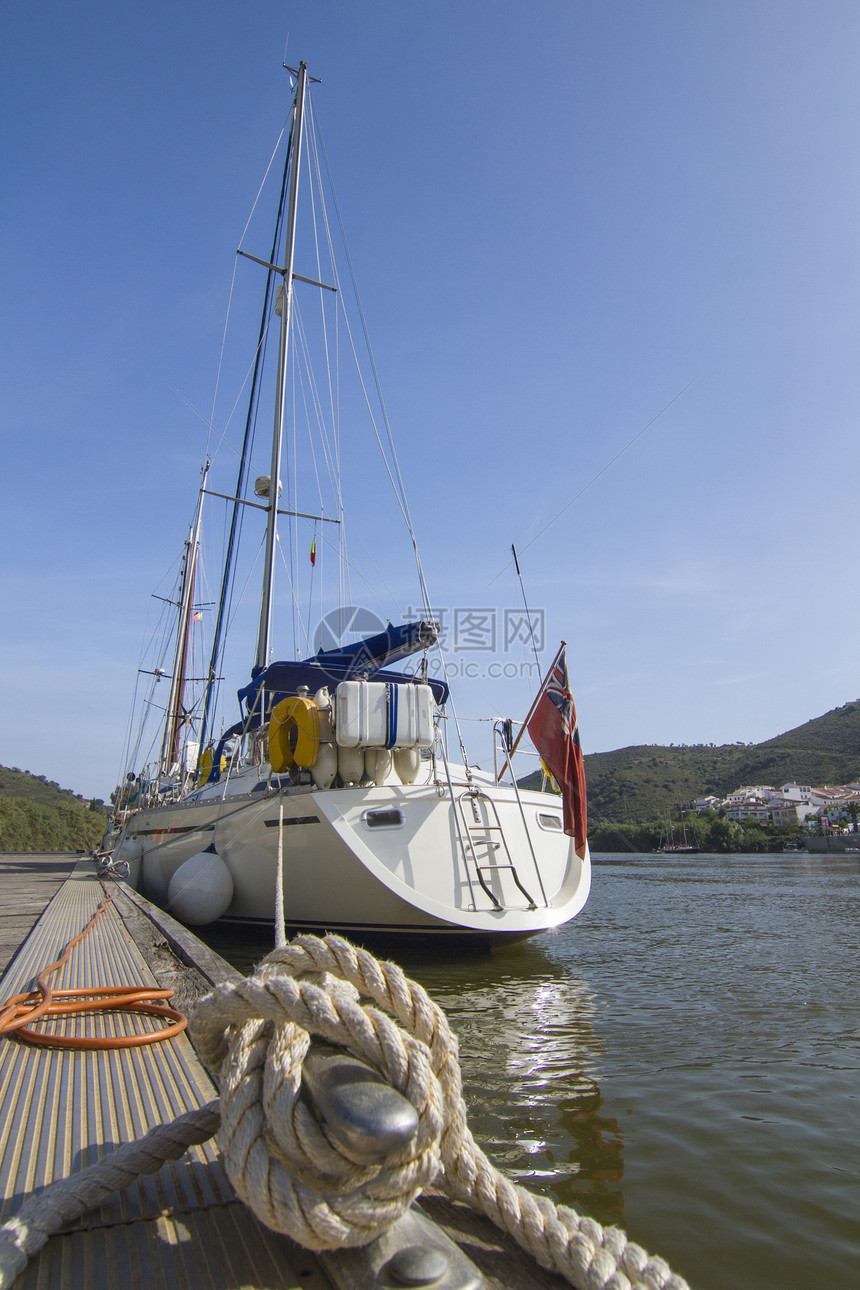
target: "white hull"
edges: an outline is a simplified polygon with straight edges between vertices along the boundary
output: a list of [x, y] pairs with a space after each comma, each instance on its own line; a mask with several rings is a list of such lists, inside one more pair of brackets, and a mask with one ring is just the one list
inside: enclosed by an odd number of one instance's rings
[[[234, 895], [223, 915], [226, 920], [272, 924], [275, 919], [279, 830], [282, 840], [284, 920], [290, 929], [321, 929], [352, 934], [448, 934], [485, 939], [517, 939], [560, 925], [573, 917], [584, 905], [590, 889], [590, 861], [576, 856], [571, 839], [546, 821], [561, 821], [559, 798], [546, 794], [521, 791], [519, 801], [513, 787], [480, 784], [478, 797], [463, 799], [471, 829], [471, 844], [449, 794], [433, 784], [316, 790], [310, 787], [257, 791], [216, 799], [212, 797], [143, 809], [128, 820], [114, 855], [132, 861], [131, 881], [150, 899], [170, 911], [169, 882], [181, 864], [211, 846], [230, 871]], [[394, 827], [368, 827], [367, 811], [399, 813]], [[455, 788], [455, 799], [467, 788]], [[477, 851], [480, 867], [471, 859]]]

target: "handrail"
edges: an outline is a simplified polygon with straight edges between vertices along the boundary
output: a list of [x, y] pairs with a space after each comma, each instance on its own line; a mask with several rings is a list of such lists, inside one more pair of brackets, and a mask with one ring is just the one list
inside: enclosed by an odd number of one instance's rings
[[[502, 747], [504, 751], [507, 768], [510, 770], [514, 791], [519, 808], [535, 871], [537, 877], [545, 907], [550, 907], [543, 883], [524, 809], [516, 777], [513, 770], [511, 752], [502, 736]], [[500, 722], [495, 722], [494, 727], [494, 764], [496, 751], [496, 734], [503, 735]]]
[[440, 739], [439, 746], [446, 777], [453, 816], [469, 889], [473, 911], [477, 910], [476, 898], [471, 875], [466, 847], [461, 831], [458, 807], [454, 795], [454, 791], [444, 739]]

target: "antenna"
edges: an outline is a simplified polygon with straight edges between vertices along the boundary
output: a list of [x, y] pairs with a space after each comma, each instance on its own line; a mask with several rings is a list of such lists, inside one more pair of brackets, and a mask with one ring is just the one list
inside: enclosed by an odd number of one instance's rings
[[534, 631], [532, 624], [530, 610], [527, 601], [521, 572], [515, 547], [512, 542], [511, 547], [516, 572], [519, 579], [527, 620], [537, 668], [539, 677], [541, 672]]

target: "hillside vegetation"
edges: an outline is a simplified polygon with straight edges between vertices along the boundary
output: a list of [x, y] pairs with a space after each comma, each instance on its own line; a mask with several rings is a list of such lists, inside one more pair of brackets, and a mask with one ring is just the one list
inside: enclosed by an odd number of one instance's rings
[[107, 812], [100, 801], [89, 802], [44, 777], [14, 768], [0, 767], [0, 851], [61, 851], [90, 850], [101, 841], [107, 827]]
[[[791, 781], [819, 786], [860, 781], [860, 700], [847, 704], [776, 737], [756, 745], [635, 746], [585, 756], [589, 817], [593, 822], [606, 821], [641, 823], [664, 819], [672, 812], [677, 819], [679, 802], [689, 805], [695, 798], [711, 794], [721, 798], [742, 785], [768, 784], [776, 787]], [[539, 783], [539, 772], [522, 782]]]
[[[817, 786], [860, 782], [860, 699], [757, 745], [634, 746], [585, 756], [590, 821], [593, 828], [612, 822], [622, 832], [624, 826], [653, 825], [654, 845], [667, 818], [679, 816], [679, 804], [689, 805], [695, 798], [711, 794], [721, 798], [742, 785], [769, 784], [776, 787], [790, 780]], [[0, 767], [0, 851], [89, 850], [100, 842], [107, 827], [107, 812], [100, 800], [91, 803], [41, 776], [14, 768]], [[541, 780], [539, 771], [520, 782], [537, 785]]]

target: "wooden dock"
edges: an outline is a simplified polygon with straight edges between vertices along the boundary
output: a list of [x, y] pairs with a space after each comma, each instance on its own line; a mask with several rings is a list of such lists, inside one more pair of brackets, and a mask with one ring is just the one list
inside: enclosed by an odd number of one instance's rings
[[[234, 1194], [211, 1141], [133, 1185], [52, 1238], [15, 1283], [15, 1290], [115, 1290], [192, 1287], [208, 1290], [373, 1290], [339, 1255], [313, 1255], [263, 1226]], [[158, 1125], [212, 1100], [218, 1094], [185, 1033], [168, 1042], [116, 1051], [59, 1051], [0, 1037], [0, 1222], [12, 1217], [26, 1200], [58, 1178], [69, 1176]], [[108, 883], [112, 902], [52, 985], [56, 988], [147, 983], [175, 989], [173, 1004], [183, 1011], [214, 985], [240, 975], [180, 925], [119, 882]], [[89, 921], [104, 895], [93, 864], [75, 856], [0, 855], [0, 965], [3, 969], [0, 999], [30, 987], [34, 978]], [[543, 1271], [485, 1219], [438, 1196], [424, 1196], [420, 1206], [476, 1265], [490, 1290], [559, 1290], [567, 1282]], [[124, 1034], [152, 1027], [134, 1014], [103, 1013], [75, 1022], [79, 1032], [103, 1035]]]
[[46, 906], [72, 872], [79, 858], [78, 853], [36, 854], [0, 853], [0, 970], [0, 975], [5, 972], [12, 958], [44, 911]]

